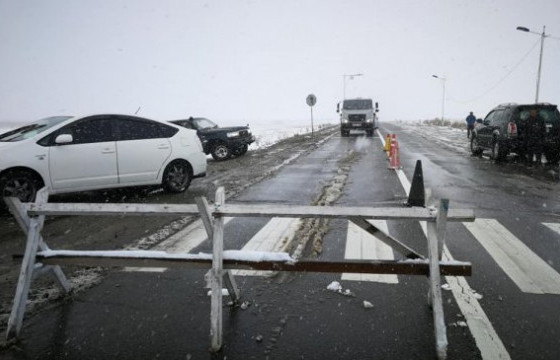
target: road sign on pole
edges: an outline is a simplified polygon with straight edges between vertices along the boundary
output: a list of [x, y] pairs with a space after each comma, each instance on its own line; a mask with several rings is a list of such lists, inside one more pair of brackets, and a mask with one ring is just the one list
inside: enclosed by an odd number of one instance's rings
[[315, 95], [313, 94], [309, 94], [306, 99], [307, 104], [311, 107], [315, 105], [317, 100]]
[[311, 121], [312, 139], [314, 140], [313, 118], [313, 106], [315, 105], [317, 100], [315, 95], [313, 94], [309, 94], [306, 99], [306, 103], [310, 106], [311, 114]]

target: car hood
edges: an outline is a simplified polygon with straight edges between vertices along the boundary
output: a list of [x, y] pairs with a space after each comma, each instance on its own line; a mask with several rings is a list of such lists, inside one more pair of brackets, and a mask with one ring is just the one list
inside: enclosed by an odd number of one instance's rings
[[248, 130], [248, 126], [234, 126], [232, 127], [223, 127], [199, 130], [200, 134], [201, 133], [209, 134], [214, 133], [231, 132], [243, 130]]
[[15, 146], [15, 144], [20, 143], [19, 141], [17, 142], [0, 142], [0, 149], [4, 149], [6, 148]]

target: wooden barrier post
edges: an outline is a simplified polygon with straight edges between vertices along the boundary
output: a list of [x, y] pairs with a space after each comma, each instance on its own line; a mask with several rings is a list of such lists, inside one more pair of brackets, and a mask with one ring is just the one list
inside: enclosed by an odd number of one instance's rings
[[[45, 216], [41, 215], [30, 218], [21, 210], [21, 202], [17, 206], [18, 201], [11, 200], [6, 203], [16, 207], [13, 211], [15, 217], [20, 225], [27, 234], [27, 238], [26, 247], [23, 259], [11, 313], [8, 322], [6, 338], [9, 339], [19, 336], [22, 326], [30, 286], [34, 275], [39, 271], [44, 271], [43, 266], [36, 267], [36, 254], [39, 249], [44, 250], [49, 249], [43, 241], [40, 233], [44, 223]], [[69, 287], [66, 279], [59, 266], [50, 268], [54, 273], [64, 291], [68, 291]], [[46, 203], [48, 199], [48, 191], [44, 188], [37, 193], [37, 202], [42, 203]]]
[[[214, 223], [211, 211], [207, 201], [205, 197], [196, 197], [195, 200], [200, 213], [201, 219], [204, 225], [209, 239], [213, 239], [213, 232]], [[225, 270], [224, 273], [223, 278], [231, 300], [234, 304], [238, 303], [240, 297], [240, 293], [236, 283], [235, 278], [230, 270]], [[209, 279], [211, 289], [211, 270], [206, 274], [205, 278]]]
[[447, 349], [448, 343], [442, 302], [440, 268], [441, 250], [444, 244], [445, 228], [449, 204], [448, 199], [441, 199], [435, 222], [427, 222], [427, 235], [430, 273], [429, 278], [429, 300], [432, 307], [434, 323], [434, 327], [436, 343], [436, 350], [438, 359], [443, 360], [447, 358]]
[[[223, 336], [222, 329], [223, 325], [222, 304], [223, 272], [223, 243], [224, 221], [222, 216], [215, 216], [214, 221], [212, 242], [213, 252], [211, 275], [211, 351], [219, 351], [222, 346]], [[225, 203], [225, 192], [223, 187], [219, 187], [216, 193], [215, 206], [218, 208]]]
[[[8, 198], [3, 198], [5, 203], [23, 231], [27, 236], [30, 226], [30, 218], [26, 212], [20, 200], [15, 197], [10, 197]], [[68, 293], [70, 290], [70, 286], [66, 277], [59, 265], [47, 265], [43, 266], [36, 266], [34, 269], [34, 273], [33, 278], [38, 275], [46, 272], [52, 274], [63, 292]], [[39, 250], [44, 251], [49, 249], [49, 248], [41, 236], [39, 240]], [[48, 197], [48, 193], [45, 195], [38, 195], [38, 199], [46, 204]]]

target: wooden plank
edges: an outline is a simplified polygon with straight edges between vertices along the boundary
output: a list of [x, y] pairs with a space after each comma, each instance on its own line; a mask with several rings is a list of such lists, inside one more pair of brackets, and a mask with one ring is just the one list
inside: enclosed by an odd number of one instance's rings
[[196, 197], [195, 200], [198, 209], [204, 226], [207, 232], [208, 238], [213, 238], [213, 222], [210, 208], [207, 201], [206, 197]]
[[240, 298], [240, 292], [236, 282], [235, 277], [230, 270], [225, 270], [223, 278], [231, 300], [234, 303], [238, 303]]
[[[285, 205], [239, 204], [224, 204], [211, 212], [214, 217], [222, 216], [243, 217], [288, 217], [311, 218], [340, 218], [361, 217], [367, 219], [434, 221], [438, 212], [430, 209], [417, 207], [409, 208], [392, 207], [388, 208], [358, 207], [338, 207]], [[45, 204], [26, 204], [28, 215], [72, 215], [121, 216], [126, 215], [139, 216], [191, 215], [200, 213], [197, 206], [188, 204], [116, 204], [96, 203], [92, 204], [70, 203], [49, 203]], [[473, 209], [450, 209], [448, 213], [448, 221], [459, 222], [473, 222], [475, 218]]]
[[[212, 213], [216, 216], [249, 217], [288, 217], [311, 218], [344, 218], [359, 217], [367, 219], [404, 220], [427, 221], [435, 221], [437, 215], [437, 211], [426, 208], [411, 207], [413, 208], [399, 208], [395, 207], [387, 208], [359, 207], [342, 207], [282, 205], [275, 205], [227, 204], [220, 207]], [[448, 221], [472, 222], [475, 218], [473, 209], [450, 209], [448, 215]]]
[[365, 219], [358, 217], [350, 217], [349, 220], [392, 248], [394, 250], [398, 252], [407, 258], [412, 259], [424, 259], [424, 256], [420, 254], [413, 249], [402, 243], [390, 235], [384, 232], [376, 227]]
[[[210, 326], [211, 332], [211, 351], [217, 352], [222, 348], [223, 334], [222, 294], [223, 282], [223, 245], [224, 217], [218, 217], [214, 219], [213, 236], [212, 244], [213, 248], [211, 279], [211, 322]], [[225, 201], [225, 192], [223, 187], [219, 187], [216, 192], [216, 197], [215, 202], [216, 206], [222, 206]]]
[[188, 215], [199, 214], [198, 207], [194, 204], [155, 204], [135, 203], [119, 204], [97, 203], [56, 203], [36, 204], [26, 204], [28, 214], [33, 216], [36, 215], [58, 215], [93, 216], [145, 216]]
[[[439, 265], [438, 234], [437, 224], [432, 222], [427, 224], [427, 235], [429, 258], [428, 256], [430, 273], [429, 278], [430, 300], [432, 308], [433, 316], [436, 345], [436, 352], [439, 360], [447, 359], [447, 349], [448, 343], [442, 303], [441, 284], [440, 269]], [[440, 209], [442, 208], [441, 201], [440, 203]]]
[[[268, 271], [347, 273], [399, 274], [406, 275], [430, 275], [428, 260], [407, 260], [403, 261], [395, 260], [352, 260], [330, 261], [319, 261], [307, 260], [294, 262], [274, 261], [256, 261], [223, 259], [224, 269], [248, 269]], [[102, 255], [93, 256], [59, 255], [44, 257], [41, 253], [37, 253], [37, 259], [44, 264], [53, 264], [81, 266], [93, 266], [112, 267], [116, 266], [139, 267], [157, 267], [172, 268], [176, 267], [189, 268], [211, 268], [212, 258], [181, 259], [174, 257], [161, 257], [139, 258], [136, 250], [132, 256], [113, 256], [109, 250]], [[472, 272], [471, 262], [449, 262], [441, 261], [440, 266], [440, 274], [447, 276], [471, 276]]]
[[447, 217], [449, 209], [449, 199], [442, 199], [439, 206], [438, 213], [436, 219], [436, 227], [438, 243], [438, 259], [441, 260], [442, 256], [443, 249], [445, 245], [445, 236], [447, 221]]

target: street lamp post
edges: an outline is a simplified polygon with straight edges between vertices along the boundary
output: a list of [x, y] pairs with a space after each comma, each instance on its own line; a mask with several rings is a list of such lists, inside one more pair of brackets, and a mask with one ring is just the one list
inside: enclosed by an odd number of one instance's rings
[[436, 75], [432, 75], [432, 77], [439, 79], [442, 81], [443, 88], [442, 103], [442, 125], [444, 121], [445, 97], [445, 85], [446, 79], [445, 77], [441, 77]]
[[545, 30], [546, 26], [543, 26], [543, 30], [542, 33], [535, 32], [525, 27], [519, 26], [516, 29], [520, 31], [527, 32], [539, 35], [541, 37], [540, 46], [540, 51], [538, 69], [537, 77], [536, 92], [535, 103], [538, 103], [541, 73], [542, 63], [543, 52], [544, 40], [546, 37], [550, 37], [550, 35], [545, 35]]
[[346, 74], [342, 75], [343, 77], [343, 100], [346, 99], [345, 93], [346, 85], [346, 78], [348, 77], [351, 79], [358, 76], [363, 76], [363, 74], [362, 73], [358, 73], [356, 74]]

